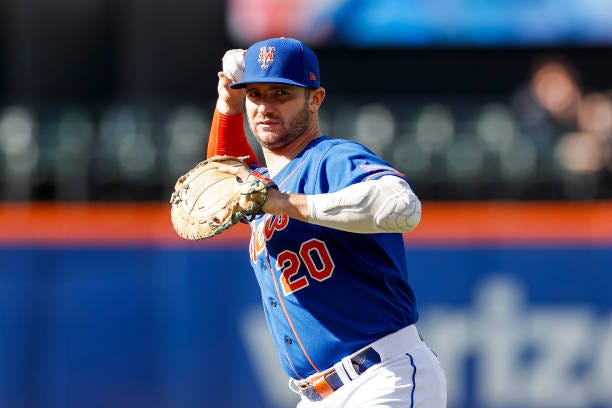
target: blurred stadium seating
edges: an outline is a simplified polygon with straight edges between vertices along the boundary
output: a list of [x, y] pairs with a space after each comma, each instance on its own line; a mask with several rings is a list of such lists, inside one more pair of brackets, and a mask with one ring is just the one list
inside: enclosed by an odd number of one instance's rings
[[[595, 199], [612, 198], [612, 99], [604, 93], [557, 95], [542, 94], [539, 100], [532, 98], [529, 89], [509, 100], [485, 97], [466, 98], [439, 97], [422, 100], [406, 97], [360, 102], [335, 98], [324, 106], [322, 117], [323, 130], [334, 137], [343, 137], [359, 141], [384, 157], [407, 175], [420, 195], [428, 199]], [[149, 107], [128, 104], [108, 106], [95, 113], [82, 105], [37, 109], [26, 106], [5, 106], [0, 112], [0, 180], [4, 200], [165, 200], [177, 177], [204, 157], [211, 112], [210, 108], [192, 104]], [[560, 86], [554, 85], [539, 92], [558, 92]], [[537, 82], [534, 87], [547, 87]], [[553, 101], [555, 97], [567, 99]]]
[[[379, 44], [368, 47], [360, 42], [348, 19], [366, 17], [376, 3], [341, 1], [294, 2], [293, 6], [309, 10], [306, 23], [321, 28], [316, 13], [328, 13], [339, 31], [301, 32], [314, 44], [320, 56], [323, 83], [329, 92], [322, 114], [323, 130], [333, 137], [352, 138], [369, 146], [407, 174], [421, 198], [435, 200], [489, 199], [555, 200], [612, 199], [612, 126], [610, 30], [606, 27], [606, 0], [588, 0], [599, 13], [589, 13], [567, 1], [570, 12], [547, 2], [537, 5], [556, 15], [556, 28], [532, 22], [526, 3], [512, 1], [494, 8], [482, 2], [462, 0], [472, 8], [459, 8], [453, 13], [425, 2], [414, 2], [412, 13], [386, 14], [399, 24], [375, 27]], [[203, 158], [221, 57], [227, 48], [248, 46], [247, 35], [272, 35], [284, 26], [276, 24], [252, 26], [239, 23], [249, 2], [135, 1], [126, 6], [107, 0], [88, 1], [88, 7], [77, 7], [69, 0], [46, 2], [9, 0], [0, 5], [0, 23], [5, 29], [0, 37], [0, 171], [1, 199], [10, 201], [31, 200], [83, 201], [166, 200], [175, 178]], [[430, 15], [434, 34], [425, 42], [409, 40], [424, 34], [413, 19]], [[479, 6], [500, 25], [483, 27], [478, 15]], [[296, 13], [295, 9], [283, 8], [265, 17], [286, 25], [282, 12]], [[470, 35], [451, 37], [446, 25], [453, 23]], [[388, 43], [397, 29], [407, 43]], [[268, 3], [254, 2], [265, 11]], [[398, 4], [388, 1], [385, 10]], [[243, 30], [265, 30], [259, 34]], [[582, 21], [592, 19], [590, 27]]]

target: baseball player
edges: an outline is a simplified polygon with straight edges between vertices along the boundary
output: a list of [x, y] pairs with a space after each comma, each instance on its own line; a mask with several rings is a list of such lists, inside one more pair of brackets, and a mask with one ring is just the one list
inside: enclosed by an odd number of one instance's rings
[[[278, 189], [270, 189], [263, 209], [265, 213], [249, 220], [252, 233], [249, 248], [250, 260], [260, 287], [267, 323], [292, 390], [300, 395], [299, 408], [332, 407], [400, 407], [438, 408], [446, 406], [446, 380], [437, 358], [421, 339], [415, 326], [418, 316], [413, 292], [407, 280], [407, 267], [402, 233], [410, 231], [420, 222], [421, 204], [402, 174], [362, 145], [352, 141], [332, 138], [322, 134], [317, 115], [325, 96], [325, 89], [321, 87], [317, 57], [304, 43], [291, 38], [272, 38], [254, 44], [246, 50], [229, 50], [223, 58], [223, 71], [218, 74], [218, 96], [206, 156], [222, 155], [249, 156], [249, 166], [276, 182]], [[266, 166], [262, 167], [247, 140], [243, 123], [245, 112], [251, 132], [261, 146]], [[226, 167], [225, 171], [245, 177], [240, 171]]]

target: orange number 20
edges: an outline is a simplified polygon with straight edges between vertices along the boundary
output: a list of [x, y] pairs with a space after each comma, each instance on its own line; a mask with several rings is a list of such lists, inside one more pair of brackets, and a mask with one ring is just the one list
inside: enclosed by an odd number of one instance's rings
[[299, 253], [287, 250], [282, 252], [278, 255], [276, 265], [278, 269], [283, 270], [279, 279], [285, 296], [289, 295], [310, 285], [309, 278], [305, 275], [299, 276], [300, 265], [304, 265], [311, 279], [321, 282], [331, 277], [334, 271], [335, 265], [327, 248], [324, 242], [316, 239], [312, 239], [303, 243], [300, 247]]

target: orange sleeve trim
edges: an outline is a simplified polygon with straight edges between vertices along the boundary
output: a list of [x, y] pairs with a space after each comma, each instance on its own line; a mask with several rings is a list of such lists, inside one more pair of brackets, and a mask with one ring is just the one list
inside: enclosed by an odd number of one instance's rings
[[248, 141], [244, 129], [244, 117], [242, 113], [235, 115], [228, 115], [220, 113], [216, 108], [215, 110], [210, 131], [207, 148], [207, 158], [216, 155], [249, 156], [246, 164], [259, 166], [259, 162], [255, 153]]
[[[457, 246], [509, 244], [522, 244], [538, 246], [565, 244], [612, 245], [612, 201], [564, 203], [477, 202], [423, 202], [423, 211], [420, 225], [412, 232], [405, 234], [405, 239], [409, 247], [420, 246], [445, 245]], [[42, 244], [49, 245], [88, 245], [92, 244], [190, 246], [197, 248], [220, 245], [248, 245], [250, 234], [249, 225], [240, 223], [213, 238], [194, 242], [182, 239], [175, 232], [171, 224], [169, 204], [156, 202], [152, 203], [32, 203], [0, 202], [0, 245]]]

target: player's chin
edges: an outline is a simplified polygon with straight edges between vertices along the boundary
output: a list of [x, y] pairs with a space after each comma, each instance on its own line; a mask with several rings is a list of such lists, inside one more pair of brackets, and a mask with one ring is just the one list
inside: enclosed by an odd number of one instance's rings
[[282, 139], [282, 135], [280, 132], [269, 129], [263, 129], [258, 127], [256, 130], [255, 135], [259, 141], [265, 142], [268, 143], [273, 143], [278, 140]]
[[275, 149], [283, 147], [290, 142], [284, 136], [277, 133], [271, 132], [258, 132], [255, 136], [260, 145], [266, 148], [271, 149]]

